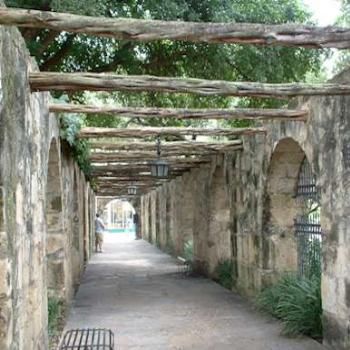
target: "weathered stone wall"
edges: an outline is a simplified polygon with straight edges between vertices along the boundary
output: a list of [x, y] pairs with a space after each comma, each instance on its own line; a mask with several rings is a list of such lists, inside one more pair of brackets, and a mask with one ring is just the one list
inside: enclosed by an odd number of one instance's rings
[[4, 27], [0, 27], [0, 227], [0, 349], [6, 350], [29, 349], [48, 349], [47, 340], [47, 304], [48, 292], [68, 302], [79, 280], [89, 250], [83, 249], [84, 245], [89, 246], [92, 225], [86, 213], [92, 210], [93, 195], [84, 177], [59, 139], [59, 126], [56, 117], [48, 114], [48, 105], [49, 95], [45, 93], [31, 93], [28, 84], [28, 71], [34, 69], [23, 40], [17, 29]]
[[[323, 268], [322, 285], [325, 343], [336, 349], [350, 349], [350, 326], [350, 205], [348, 200], [350, 193], [350, 132], [350, 97], [315, 97], [294, 102], [301, 107], [309, 107], [311, 112], [308, 122], [277, 122], [265, 123], [268, 130], [267, 134], [243, 138], [245, 151], [214, 157], [211, 164], [202, 166], [144, 196], [141, 203], [143, 237], [148, 240], [156, 234], [150, 222], [160, 221], [160, 227], [168, 227], [169, 231], [161, 229], [160, 247], [173, 245], [172, 249], [166, 249], [176, 255], [181, 254], [185, 238], [193, 236], [195, 263], [198, 270], [215, 278], [215, 268], [221, 260], [232, 260], [234, 289], [244, 295], [252, 296], [265, 285], [272, 283], [285, 271], [297, 271], [297, 250], [294, 229], [294, 219], [301, 209], [295, 198], [299, 170], [305, 156], [311, 165], [321, 192], [321, 223], [324, 234], [323, 243]], [[342, 74], [335, 80], [350, 83], [350, 71]], [[158, 195], [162, 211], [158, 214], [153, 208]]]

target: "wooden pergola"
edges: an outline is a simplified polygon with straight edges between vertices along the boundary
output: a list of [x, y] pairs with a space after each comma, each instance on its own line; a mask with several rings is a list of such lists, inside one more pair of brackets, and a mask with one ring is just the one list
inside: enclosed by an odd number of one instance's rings
[[[97, 194], [104, 196], [121, 196], [128, 198], [127, 185], [138, 185], [140, 196], [154, 189], [194, 168], [211, 162], [213, 156], [228, 152], [244, 152], [244, 145], [240, 137], [244, 136], [265, 135], [267, 130], [262, 127], [234, 128], [191, 128], [179, 127], [145, 128], [90, 128], [83, 128], [78, 134], [78, 138], [91, 140], [91, 154], [92, 174], [98, 186]], [[7, 25], [30, 28], [40, 28], [114, 38], [129, 41], [179, 40], [197, 43], [219, 43], [234, 44], [273, 45], [322, 49], [327, 48], [350, 49], [350, 29], [337, 27], [317, 27], [295, 24], [270, 25], [251, 23], [200, 23], [176, 21], [163, 21], [117, 18], [91, 17], [60, 13], [31, 10], [0, 8], [0, 25]], [[131, 76], [113, 74], [41, 72], [29, 73], [29, 84], [32, 91], [107, 91], [188, 93], [206, 96], [227, 96], [289, 99], [298, 96], [350, 95], [350, 85], [333, 83], [319, 84], [292, 83], [270, 84], [255, 82], [243, 82], [221, 81], [177, 77]], [[275, 120], [297, 122], [306, 122], [310, 116], [307, 108], [297, 109], [232, 108], [226, 109], [199, 109], [107, 106], [101, 107], [90, 105], [60, 104], [50, 104], [49, 111], [55, 113], [81, 113], [108, 116], [146, 119], [151, 118], [183, 120], [187, 119], [200, 120], [235, 120], [240, 119], [258, 121]], [[158, 159], [155, 138], [162, 138], [161, 151], [161, 159], [166, 160], [171, 168], [171, 175], [166, 178], [156, 178], [151, 175], [149, 163]], [[221, 138], [220, 141], [193, 141], [198, 136]], [[164, 141], [170, 138], [180, 139], [181, 141]], [[106, 138], [119, 139], [106, 142]]]

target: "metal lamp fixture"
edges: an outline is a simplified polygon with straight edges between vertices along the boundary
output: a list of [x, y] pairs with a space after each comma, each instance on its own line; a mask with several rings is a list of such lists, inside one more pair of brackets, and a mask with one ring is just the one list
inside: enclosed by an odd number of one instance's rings
[[129, 186], [128, 185], [127, 192], [128, 190], [128, 195], [136, 195], [137, 193], [137, 186], [133, 185]]
[[170, 168], [168, 162], [165, 160], [160, 159], [161, 151], [160, 147], [161, 145], [160, 137], [158, 135], [157, 140], [157, 153], [158, 159], [150, 163], [151, 167], [151, 175], [157, 177], [167, 177], [169, 174], [169, 170]]

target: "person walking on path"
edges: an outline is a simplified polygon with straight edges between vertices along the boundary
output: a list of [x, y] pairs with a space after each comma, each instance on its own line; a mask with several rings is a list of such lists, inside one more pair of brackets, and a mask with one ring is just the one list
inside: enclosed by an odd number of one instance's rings
[[103, 240], [103, 233], [105, 229], [105, 226], [99, 214], [96, 214], [95, 227], [95, 252], [103, 252], [102, 248]]

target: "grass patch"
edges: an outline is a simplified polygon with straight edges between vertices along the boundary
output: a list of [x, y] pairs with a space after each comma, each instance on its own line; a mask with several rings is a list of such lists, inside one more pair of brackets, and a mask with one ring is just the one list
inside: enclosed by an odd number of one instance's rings
[[233, 264], [231, 260], [221, 260], [223, 261], [219, 261], [218, 265], [216, 266], [215, 273], [217, 277], [217, 282], [227, 289], [231, 289], [232, 288], [233, 280], [232, 276], [233, 270]]
[[258, 295], [256, 302], [259, 309], [267, 312], [278, 318], [282, 321], [283, 333], [287, 335], [293, 335], [302, 334], [316, 338], [322, 338], [322, 311], [321, 288], [321, 280], [319, 276], [315, 276], [309, 279], [290, 274], [283, 277], [274, 285], [267, 288]]

